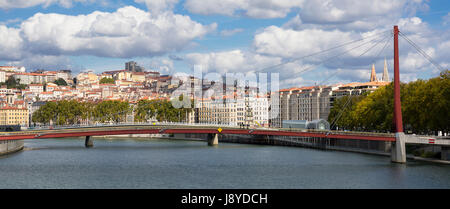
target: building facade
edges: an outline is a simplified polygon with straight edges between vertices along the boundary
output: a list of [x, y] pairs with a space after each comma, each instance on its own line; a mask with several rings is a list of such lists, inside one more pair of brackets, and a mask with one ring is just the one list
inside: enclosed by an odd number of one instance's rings
[[29, 113], [28, 108], [22, 107], [24, 108], [12, 107], [3, 107], [1, 108], [0, 109], [0, 125], [13, 125], [28, 126], [29, 117]]

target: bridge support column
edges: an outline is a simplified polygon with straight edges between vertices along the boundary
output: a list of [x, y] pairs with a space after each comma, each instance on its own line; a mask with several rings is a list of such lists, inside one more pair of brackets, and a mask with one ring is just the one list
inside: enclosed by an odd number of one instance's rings
[[450, 147], [446, 146], [441, 146], [441, 160], [443, 160], [450, 161]]
[[403, 132], [399, 132], [397, 133], [396, 134], [396, 141], [392, 143], [391, 150], [391, 162], [400, 163], [406, 163], [406, 150], [405, 146], [406, 138], [405, 134]]
[[208, 145], [209, 146], [217, 146], [218, 144], [218, 134], [208, 134], [208, 139], [207, 137]]
[[85, 147], [88, 148], [93, 147], [94, 146], [93, 141], [93, 139], [91, 139], [91, 136], [86, 136], [85, 143]]

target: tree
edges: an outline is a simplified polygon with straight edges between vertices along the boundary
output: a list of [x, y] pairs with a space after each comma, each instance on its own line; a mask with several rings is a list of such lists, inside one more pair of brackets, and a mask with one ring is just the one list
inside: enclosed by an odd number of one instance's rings
[[56, 118], [57, 114], [57, 103], [55, 102], [47, 102], [45, 105], [41, 106], [38, 110], [33, 113], [32, 120], [33, 122], [38, 123], [48, 124]]
[[124, 101], [120, 101], [114, 100], [116, 101], [103, 101], [96, 105], [94, 109], [94, 113], [95, 119], [101, 122], [107, 122], [112, 121], [117, 123], [118, 122], [125, 121], [126, 115], [128, 113], [132, 110], [131, 109], [128, 102]]
[[335, 100], [333, 104], [333, 108], [331, 108], [328, 120], [331, 124], [330, 125], [334, 127], [339, 127], [339, 129], [346, 129], [352, 130], [359, 125], [357, 125], [359, 121], [355, 120], [355, 116], [353, 113], [354, 109], [356, 108], [355, 104], [366, 96], [367, 95], [353, 95], [351, 96], [344, 96]]
[[[419, 80], [405, 84], [401, 83], [401, 100], [403, 124], [405, 131], [421, 134], [436, 134], [438, 130], [447, 133], [450, 131], [450, 91], [450, 73], [447, 69], [437, 77], [426, 80]], [[393, 131], [393, 83], [380, 88], [366, 96], [358, 96], [359, 98], [351, 101], [339, 118], [339, 115], [349, 97], [343, 97], [336, 100], [331, 110], [328, 118], [331, 123], [336, 120], [335, 124], [343, 128], [350, 130], [379, 131], [387, 132], [388, 131]]]
[[134, 120], [137, 122], [145, 122], [149, 121], [153, 117], [159, 121], [180, 122], [185, 120], [190, 109], [184, 108], [177, 108], [173, 107], [171, 102], [166, 100], [140, 100], [137, 104], [135, 111], [135, 115]]
[[100, 84], [109, 84], [107, 83], [111, 84], [114, 84], [115, 83], [115, 79], [111, 78], [104, 77], [100, 80]]
[[24, 84], [20, 84], [20, 79], [16, 79], [12, 76], [11, 76], [5, 81], [7, 82], [1, 83], [0, 84], [1, 85], [6, 85], [8, 89], [15, 88], [20, 89], [24, 89], [28, 86]]
[[155, 116], [157, 112], [157, 108], [159, 101], [160, 100], [139, 100], [137, 104], [135, 110], [135, 115], [134, 120], [137, 122], [146, 122]]
[[67, 86], [68, 85], [66, 81], [62, 78], [59, 78], [53, 82], [59, 86]]
[[70, 125], [79, 123], [83, 116], [85, 110], [83, 107], [83, 103], [78, 102], [75, 100], [63, 100], [56, 102], [48, 102], [44, 105], [40, 107], [37, 111], [33, 113], [33, 122], [37, 122], [47, 124], [51, 121], [58, 125]]

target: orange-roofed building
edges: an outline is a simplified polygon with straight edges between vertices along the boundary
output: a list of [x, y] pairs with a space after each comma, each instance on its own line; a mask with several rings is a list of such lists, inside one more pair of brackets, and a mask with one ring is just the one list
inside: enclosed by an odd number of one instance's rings
[[29, 84], [28, 86], [31, 92], [38, 94], [44, 91], [44, 87], [43, 84]]

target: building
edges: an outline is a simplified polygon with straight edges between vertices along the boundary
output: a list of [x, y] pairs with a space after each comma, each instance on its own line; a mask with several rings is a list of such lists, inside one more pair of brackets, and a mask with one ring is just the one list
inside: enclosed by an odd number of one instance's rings
[[328, 121], [322, 119], [318, 119], [318, 120], [309, 121], [305, 120], [286, 120], [282, 121], [282, 128], [293, 129], [309, 129], [324, 130], [328, 130], [330, 129], [330, 125]]
[[0, 71], [0, 83], [2, 83], [6, 82], [6, 72], [4, 71]]
[[146, 76], [144, 72], [132, 72], [131, 75], [131, 81], [136, 82], [138, 82], [142, 83], [146, 81]]
[[384, 67], [383, 71], [382, 78], [381, 80], [378, 80], [376, 76], [376, 72], [374, 64], [373, 63], [372, 68], [369, 82], [379, 82], [377, 81], [384, 82], [390, 82], [388, 71], [386, 58], [385, 57], [384, 63]]
[[126, 62], [125, 64], [125, 68], [127, 71], [136, 72], [144, 72], [144, 68], [140, 66], [135, 62], [133, 61], [129, 61], [131, 62]]
[[198, 112], [198, 122], [202, 123], [225, 124], [239, 126], [248, 124], [252, 126], [269, 127], [269, 99], [264, 97], [252, 97], [231, 99], [226, 97], [234, 97], [232, 96], [226, 96], [221, 99], [207, 98], [196, 100], [195, 108]]
[[387, 66], [387, 62], [385, 57], [384, 66], [384, 68], [382, 77], [382, 81], [385, 82], [390, 82], [388, 71]]
[[[47, 83], [46, 86], [46, 91], [51, 92], [55, 91], [58, 87], [58, 85], [54, 83]], [[31, 90], [31, 87], [30, 88]]]
[[12, 107], [7, 106], [5, 107], [0, 108], [0, 125], [13, 125], [28, 126], [29, 116], [28, 112], [29, 114], [28, 108], [22, 107], [24, 108]]
[[70, 85], [73, 84], [73, 80], [71, 72], [71, 70], [60, 70], [56, 72], [56, 80], [61, 78], [62, 80], [63, 78], [66, 82], [66, 83]]
[[89, 72], [84, 72], [77, 75], [77, 85], [87, 85], [100, 82], [99, 81], [99, 79], [97, 75], [91, 71], [87, 71]]
[[42, 93], [44, 91], [44, 87], [43, 84], [29, 84], [28, 86], [30, 91], [37, 94]]
[[132, 79], [131, 80], [132, 74], [132, 72], [127, 70], [123, 70], [119, 71], [116, 75], [116, 80], [118, 80], [131, 81]]
[[375, 67], [373, 63], [370, 77], [370, 82], [375, 82], [379, 80], [376, 78], [376, 76]]
[[[282, 127], [282, 121], [308, 121], [327, 120], [331, 109], [335, 100], [344, 96], [357, 95], [361, 95], [365, 93], [370, 93], [374, 91], [378, 88], [389, 84], [389, 81], [379, 81], [376, 77], [375, 68], [373, 64], [372, 67], [370, 77], [370, 82], [361, 83], [357, 82], [352, 83], [327, 86], [315, 86], [296, 88], [283, 89], [279, 91], [279, 108], [280, 112], [278, 117], [271, 119], [270, 125], [273, 127]], [[385, 67], [383, 75], [383, 80], [385, 79], [389, 80], [387, 73], [387, 65], [385, 60]]]
[[49, 82], [54, 82], [56, 79], [56, 72], [51, 71], [43, 73], [39, 72], [28, 73], [22, 72], [13, 74], [14, 79], [19, 80], [19, 83], [22, 84], [28, 85], [29, 84], [41, 84]]

